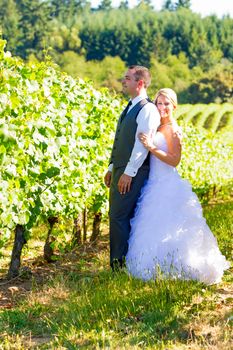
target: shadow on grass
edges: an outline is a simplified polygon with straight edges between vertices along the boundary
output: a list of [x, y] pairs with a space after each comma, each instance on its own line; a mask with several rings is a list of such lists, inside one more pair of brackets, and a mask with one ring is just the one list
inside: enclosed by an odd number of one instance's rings
[[28, 302], [24, 301], [14, 310], [5, 310], [0, 315], [0, 329], [9, 335], [31, 333], [31, 337], [46, 336], [57, 337], [46, 345], [42, 345], [43, 350], [47, 346], [64, 346], [68, 349], [86, 348], [107, 347], [121, 346], [121, 348], [139, 346], [145, 347], [177, 340], [186, 341], [188, 332], [184, 331], [186, 324], [190, 322], [191, 316], [189, 310], [194, 296], [201, 295], [206, 291], [202, 284], [192, 281], [158, 279], [150, 282], [145, 282], [129, 277], [125, 272], [114, 274], [108, 271], [103, 271], [85, 276], [81, 276], [74, 272], [64, 275], [60, 275], [50, 281], [41, 292], [39, 285], [35, 289], [35, 295]]

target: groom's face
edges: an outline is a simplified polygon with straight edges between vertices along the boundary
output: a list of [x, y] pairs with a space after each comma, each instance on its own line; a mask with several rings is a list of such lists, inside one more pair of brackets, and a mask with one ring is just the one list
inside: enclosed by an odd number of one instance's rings
[[136, 81], [134, 74], [135, 73], [135, 69], [128, 69], [128, 70], [125, 75], [123, 79], [122, 78], [122, 83], [123, 93], [130, 95], [132, 97], [136, 96], [137, 95], [138, 87], [138, 81]]

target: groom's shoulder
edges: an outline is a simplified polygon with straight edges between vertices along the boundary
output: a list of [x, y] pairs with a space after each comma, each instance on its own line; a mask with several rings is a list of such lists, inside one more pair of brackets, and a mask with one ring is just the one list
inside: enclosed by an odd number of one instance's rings
[[148, 96], [146, 100], [150, 103], [154, 104], [154, 103]]
[[157, 107], [154, 102], [148, 99], [148, 100], [145, 106], [144, 105], [146, 115], [154, 120], [155, 118], [157, 121], [158, 117], [160, 120], [160, 117]]
[[147, 106], [145, 107], [151, 110], [156, 110], [157, 108], [153, 101], [148, 98], [147, 99], [146, 98], [147, 102], [145, 106]]
[[157, 110], [157, 108], [153, 102], [154, 101], [152, 101], [147, 97], [145, 97], [138, 102], [138, 106], [140, 106], [140, 110], [143, 114], [146, 113], [146, 115], [153, 113]]

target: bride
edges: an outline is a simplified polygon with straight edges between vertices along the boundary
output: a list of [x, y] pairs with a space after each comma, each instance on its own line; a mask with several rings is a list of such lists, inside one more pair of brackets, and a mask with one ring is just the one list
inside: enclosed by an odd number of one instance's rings
[[165, 88], [160, 90], [154, 98], [161, 117], [161, 123], [153, 140], [147, 134], [139, 133], [139, 139], [151, 153], [149, 178], [142, 191], [136, 207], [135, 215], [131, 221], [131, 229], [128, 252], [126, 258], [126, 265], [130, 274], [145, 280], [154, 279], [159, 272], [166, 276], [198, 280], [207, 284], [220, 283], [224, 271], [228, 268], [229, 264], [219, 250], [216, 239], [207, 225], [202, 213], [202, 209], [197, 197], [192, 191], [191, 185], [180, 177], [176, 169], [181, 157], [181, 132], [173, 116], [173, 112], [177, 105], [177, 98], [175, 92], [171, 89]]

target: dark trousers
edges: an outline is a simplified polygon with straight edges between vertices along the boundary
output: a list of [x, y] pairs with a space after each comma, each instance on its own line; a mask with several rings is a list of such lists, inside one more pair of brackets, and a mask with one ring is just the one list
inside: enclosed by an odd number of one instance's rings
[[128, 242], [130, 231], [130, 219], [133, 217], [136, 204], [141, 192], [141, 189], [148, 177], [149, 171], [149, 166], [145, 165], [138, 170], [137, 175], [132, 178], [131, 188], [130, 191], [123, 195], [119, 193], [117, 185], [120, 177], [124, 171], [125, 168], [113, 168], [112, 175], [110, 190], [110, 210], [109, 214], [110, 222], [110, 265], [113, 267], [114, 262], [118, 262], [121, 267], [127, 253], [128, 247]]

